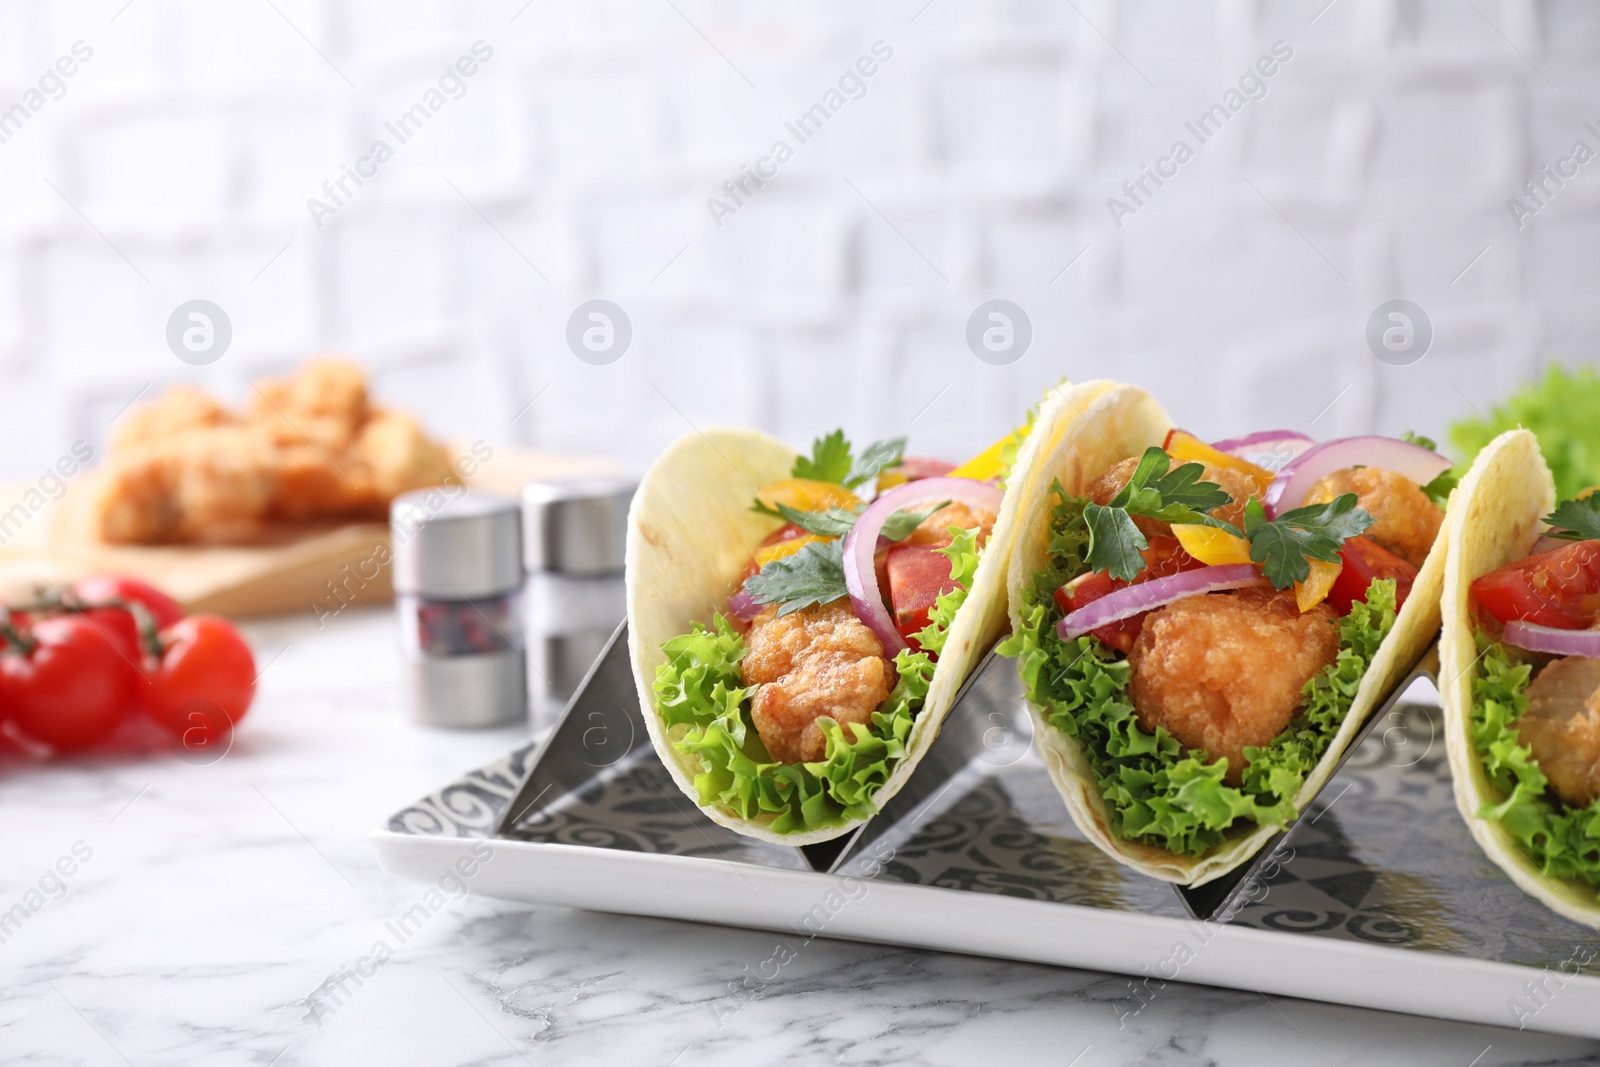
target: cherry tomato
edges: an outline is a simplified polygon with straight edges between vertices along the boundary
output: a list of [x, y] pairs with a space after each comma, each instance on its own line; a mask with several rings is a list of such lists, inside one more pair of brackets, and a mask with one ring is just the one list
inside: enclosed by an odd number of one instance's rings
[[1581, 629], [1589, 627], [1600, 613], [1600, 541], [1580, 541], [1563, 547], [1530, 556], [1479, 578], [1471, 584], [1471, 591], [1480, 606], [1501, 623], [1522, 619], [1536, 624], [1565, 629]]
[[17, 726], [29, 736], [62, 751], [80, 750], [104, 738], [117, 724], [127, 707], [131, 684], [137, 672], [117, 646], [90, 621], [76, 614], [39, 619], [26, 634], [35, 644], [27, 652], [13, 647], [0, 656], [0, 695]]
[[[183, 618], [183, 609], [176, 601], [146, 583], [133, 578], [105, 575], [82, 579], [72, 587], [71, 596], [83, 604], [97, 604], [115, 601], [138, 602], [149, 611], [159, 630], [165, 630]], [[135, 664], [142, 664], [146, 656], [132, 611], [121, 608], [95, 608], [82, 612], [99, 630], [114, 641]]]
[[133, 578], [109, 575], [101, 575], [80, 580], [72, 588], [73, 595], [85, 603], [97, 603], [114, 600], [137, 601], [149, 610], [160, 630], [171, 627], [184, 617], [184, 611], [177, 601], [147, 583]]
[[[1119, 589], [1158, 578], [1167, 577], [1206, 565], [1188, 554], [1174, 536], [1157, 535], [1147, 538], [1149, 546], [1140, 552], [1146, 564], [1131, 583], [1100, 573], [1091, 573], [1055, 591], [1054, 598], [1059, 609], [1066, 614], [1083, 607]], [[1104, 643], [1126, 654], [1130, 652], [1142, 629], [1143, 622], [1149, 611], [1102, 626], [1090, 632]]]
[[1373, 580], [1390, 577], [1396, 581], [1396, 610], [1403, 606], [1419, 570], [1406, 560], [1390, 552], [1367, 536], [1357, 536], [1347, 539], [1339, 552], [1343, 565], [1326, 598], [1326, 603], [1341, 616], [1348, 614], [1354, 602], [1365, 602], [1368, 588]]
[[216, 720], [216, 711], [227, 720], [225, 726], [236, 725], [250, 707], [255, 691], [255, 661], [249, 646], [230, 623], [216, 616], [199, 615], [184, 618], [161, 635], [164, 651], [158, 665], [150, 672], [144, 698], [156, 720], [179, 735], [201, 720], [194, 717], [196, 708], [214, 709], [203, 719]]

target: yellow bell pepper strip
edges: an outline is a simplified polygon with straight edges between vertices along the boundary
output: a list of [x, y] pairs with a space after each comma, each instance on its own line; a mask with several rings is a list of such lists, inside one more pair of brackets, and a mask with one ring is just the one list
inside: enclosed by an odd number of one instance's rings
[[756, 495], [757, 501], [768, 508], [776, 510], [776, 505], [780, 503], [799, 511], [822, 511], [832, 507], [854, 508], [862, 502], [856, 494], [836, 483], [800, 478], [785, 478], [768, 484], [760, 489]]
[[1307, 612], [1327, 598], [1343, 567], [1342, 562], [1332, 562], [1312, 559], [1307, 561], [1311, 570], [1306, 580], [1294, 584], [1297, 606], [1302, 613]]
[[764, 567], [767, 563], [793, 555], [808, 543], [827, 541], [832, 539], [810, 534], [803, 534], [759, 549], [754, 553], [753, 560], [758, 568]]
[[1002, 452], [1013, 439], [1014, 434], [1008, 434], [967, 461], [949, 472], [948, 477], [968, 478], [983, 481], [988, 481], [1000, 475]]
[[1005, 471], [1008, 459], [1014, 462], [1015, 456], [1007, 457], [1007, 449], [1020, 448], [1033, 430], [1034, 420], [1031, 412], [1029, 420], [964, 463], [951, 470], [946, 476], [991, 481], [1001, 476]]
[[1176, 462], [1200, 462], [1236, 470], [1250, 479], [1257, 494], [1263, 494], [1274, 479], [1273, 473], [1238, 457], [1219, 451], [1185, 431], [1175, 429], [1169, 433], [1164, 448]]
[[1206, 565], [1251, 564], [1249, 541], [1218, 529], [1197, 524], [1175, 524], [1171, 529], [1187, 554]]

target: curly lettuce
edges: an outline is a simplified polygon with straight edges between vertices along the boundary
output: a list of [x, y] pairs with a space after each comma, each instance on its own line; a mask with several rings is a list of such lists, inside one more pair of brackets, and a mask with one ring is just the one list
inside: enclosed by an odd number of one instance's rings
[[1478, 634], [1478, 643], [1483, 652], [1473, 686], [1473, 705], [1470, 728], [1472, 743], [1491, 785], [1504, 798], [1497, 803], [1484, 802], [1477, 813], [1480, 818], [1500, 823], [1513, 837], [1524, 854], [1544, 876], [1562, 879], [1577, 878], [1600, 890], [1600, 798], [1581, 808], [1570, 807], [1547, 791], [1548, 780], [1529, 749], [1520, 742], [1515, 725], [1529, 703], [1525, 693], [1533, 669], [1503, 645]]
[[1503, 402], [1494, 406], [1487, 417], [1463, 419], [1451, 425], [1450, 438], [1459, 459], [1465, 464], [1502, 431], [1524, 426], [1537, 436], [1541, 452], [1551, 469], [1558, 499], [1570, 499], [1600, 480], [1600, 375], [1585, 366], [1572, 371], [1553, 365], [1542, 380], [1526, 383]]
[[1051, 489], [1061, 500], [1052, 512], [1048, 561], [1023, 596], [1022, 625], [998, 649], [1017, 658], [1027, 695], [1051, 726], [1083, 744], [1117, 836], [1166, 848], [1175, 854], [1198, 856], [1223, 843], [1240, 824], [1285, 825], [1297, 814], [1293, 800], [1345, 720], [1361, 679], [1396, 617], [1394, 581], [1374, 581], [1364, 604], [1359, 601], [1339, 624], [1340, 642], [1337, 659], [1307, 681], [1301, 707], [1289, 726], [1268, 747], [1244, 749], [1247, 766], [1240, 786], [1226, 785], [1227, 759], [1206, 762], [1199, 751], [1187, 750], [1163, 727], [1150, 734], [1140, 726], [1127, 692], [1131, 667], [1122, 656], [1091, 635], [1063, 642], [1055, 632], [1062, 614], [1054, 600], [1054, 591], [1084, 571], [1088, 536], [1082, 517], [1086, 500], [1067, 497], [1057, 482]]
[[653, 686], [657, 710], [677, 751], [698, 757], [702, 769], [693, 780], [700, 806], [721, 806], [750, 821], [772, 819], [766, 828], [783, 835], [839, 826], [877, 813], [873, 797], [907, 753], [907, 739], [930, 686], [937, 655], [943, 651], [953, 620], [968, 595], [978, 564], [977, 530], [952, 530], [953, 543], [939, 550], [951, 560], [951, 573], [958, 586], [936, 599], [927, 627], [915, 634], [920, 650], [903, 649], [893, 661], [899, 678], [893, 691], [871, 718], [871, 724], [841, 724], [827, 717], [818, 719], [827, 742], [823, 760], [788, 765], [771, 759], [751, 720], [751, 700], [757, 687], [743, 687], [740, 665], [747, 651], [743, 638], [719, 612], [710, 627], [696, 622], [690, 631], [663, 644], [666, 660], [658, 669]]

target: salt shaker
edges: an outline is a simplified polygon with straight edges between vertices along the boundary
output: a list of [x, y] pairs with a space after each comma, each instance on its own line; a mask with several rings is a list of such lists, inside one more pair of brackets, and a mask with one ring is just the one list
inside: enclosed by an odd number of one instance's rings
[[396, 498], [391, 507], [393, 582], [408, 673], [407, 699], [413, 719], [440, 727], [487, 727], [525, 720], [527, 715], [522, 608], [521, 528], [517, 502], [509, 496], [458, 487], [414, 490]]
[[528, 681], [535, 729], [554, 724], [626, 612], [623, 570], [627, 513], [637, 482], [622, 477], [598, 477], [530, 483], [524, 487], [522, 502], [524, 548], [523, 559], [528, 575]]

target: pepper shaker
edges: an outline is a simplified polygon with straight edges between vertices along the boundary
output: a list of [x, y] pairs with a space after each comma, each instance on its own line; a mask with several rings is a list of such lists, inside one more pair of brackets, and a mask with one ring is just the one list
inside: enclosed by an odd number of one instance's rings
[[535, 729], [554, 724], [626, 612], [624, 570], [627, 513], [637, 482], [616, 476], [529, 483], [524, 487], [522, 502], [524, 549], [523, 560], [527, 573], [528, 682]]
[[525, 720], [527, 713], [524, 660], [520, 513], [514, 498], [480, 490], [434, 488], [411, 491], [396, 498], [391, 507], [393, 578], [403, 646], [409, 672], [407, 700], [413, 719], [424, 724], [445, 727], [487, 727]]

